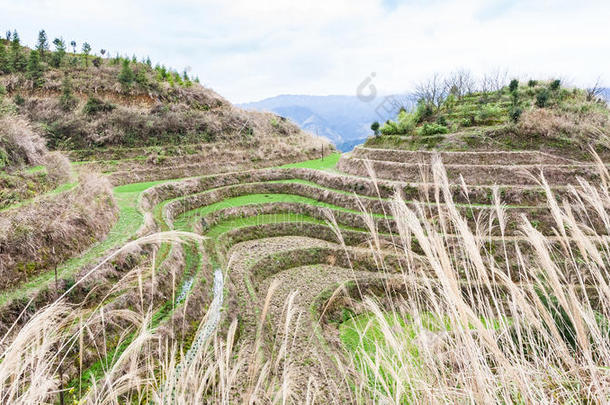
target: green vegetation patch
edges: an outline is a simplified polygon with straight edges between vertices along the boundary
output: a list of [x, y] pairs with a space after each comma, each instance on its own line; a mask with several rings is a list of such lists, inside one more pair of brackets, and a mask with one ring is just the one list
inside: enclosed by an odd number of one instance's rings
[[307, 168], [321, 170], [325, 170], [334, 168], [337, 164], [342, 153], [336, 152], [322, 158], [307, 161], [288, 164], [280, 166], [278, 167], [285, 168]]
[[[416, 150], [421, 149], [466, 150], [481, 148], [489, 148], [507, 150], [527, 150], [552, 149], [574, 155], [574, 150], [588, 150], [589, 144], [593, 144], [598, 153], [608, 152], [608, 148], [599, 141], [599, 135], [609, 133], [608, 119], [610, 113], [605, 102], [589, 90], [562, 87], [560, 80], [520, 82], [514, 78], [510, 84], [491, 91], [488, 86], [463, 88], [440, 81], [428, 83], [432, 92], [420, 92], [417, 105], [409, 110], [403, 108], [394, 119], [381, 124], [375, 122], [371, 127], [375, 135], [366, 141], [367, 146]], [[592, 124], [597, 127], [599, 134], [593, 136], [588, 128]]]
[[[428, 312], [423, 312], [417, 317], [392, 313], [384, 313], [381, 320], [377, 315], [370, 313], [354, 316], [350, 310], [344, 309], [342, 314], [343, 320], [339, 327], [340, 340], [354, 362], [355, 366], [360, 369], [362, 373], [368, 377], [371, 392], [383, 392], [387, 395], [393, 396], [392, 388], [394, 384], [392, 380], [397, 370], [412, 370], [411, 376], [416, 377], [424, 366], [425, 358], [419, 349], [422, 345], [416, 340], [420, 334], [435, 334], [439, 336], [450, 334], [453, 329], [449, 318]], [[497, 330], [511, 323], [510, 319], [489, 319], [481, 318], [484, 327], [493, 330]], [[374, 361], [379, 358], [379, 362]]]
[[[339, 211], [355, 213], [361, 213], [358, 211], [352, 210], [309, 198], [290, 194], [250, 194], [226, 199], [191, 211], [178, 217], [175, 226], [180, 226], [179, 223], [189, 219], [189, 217], [197, 216], [201, 217], [216, 211], [227, 208], [250, 205], [273, 203], [299, 203], [328, 208]], [[375, 216], [383, 217], [383, 215], [375, 214]]]

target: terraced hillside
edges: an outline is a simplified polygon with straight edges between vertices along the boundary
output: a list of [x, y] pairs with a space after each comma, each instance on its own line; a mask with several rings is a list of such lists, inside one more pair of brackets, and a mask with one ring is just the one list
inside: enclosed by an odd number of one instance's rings
[[395, 119], [377, 127], [376, 136], [368, 138], [365, 145], [378, 148], [417, 150], [491, 151], [519, 151], [528, 150], [545, 152], [582, 161], [590, 160], [590, 149], [594, 148], [601, 157], [608, 158], [608, 135], [610, 131], [610, 117], [605, 99], [591, 90], [564, 87], [560, 80], [546, 81], [530, 80], [526, 82], [515, 79], [493, 91], [484, 83], [468, 88], [459, 77], [449, 77], [444, 81], [424, 84], [417, 107], [412, 111], [402, 110]]
[[[457, 403], [605, 403], [610, 397], [610, 291], [608, 287], [610, 180], [606, 164], [608, 109], [578, 90], [572, 92], [547, 82], [447, 100], [434, 108], [425, 104], [383, 125], [381, 134], [344, 156], [278, 117], [243, 112], [183, 75], [126, 58], [90, 59], [88, 54], [62, 53], [63, 62], [11, 42], [12, 59], [28, 56], [28, 71], [12, 70], [2, 74], [0, 157], [4, 169], [0, 243], [0, 397], [7, 403]], [[538, 117], [550, 119], [533, 128]]]
[[[417, 152], [359, 147], [351, 155], [336, 155], [295, 165], [121, 185], [113, 189], [120, 217], [104, 241], [58, 267], [56, 282], [50, 269], [2, 293], [2, 328], [9, 332], [14, 321], [23, 326], [18, 336], [40, 333], [27, 328], [41, 316], [33, 310], [54, 301], [60, 294], [78, 309], [78, 314], [54, 321], [72, 337], [62, 344], [62, 386], [69, 396], [96, 402], [116, 395], [138, 402], [148, 399], [161, 402], [170, 395], [179, 403], [205, 401], [266, 401], [278, 396], [294, 402], [311, 401], [330, 403], [365, 401], [383, 398], [435, 399], [426, 379], [418, 389], [410, 386], [409, 377], [388, 380], [386, 358], [376, 359], [380, 364], [362, 362], [370, 353], [352, 340], [360, 331], [355, 325], [374, 310], [400, 313], [402, 301], [415, 294], [427, 300], [410, 309], [412, 315], [438, 305], [447, 309], [446, 294], [457, 291], [470, 306], [460, 316], [494, 319], [494, 328], [475, 325], [480, 335], [473, 334], [470, 339], [495, 337], [486, 344], [507, 339], [501, 332], [519, 323], [519, 312], [511, 312], [506, 291], [524, 283], [548, 287], [556, 295], [558, 283], [573, 292], [570, 303], [585, 303], [602, 312], [608, 298], [597, 287], [605, 282], [592, 270], [593, 252], [603, 255], [608, 226], [603, 212], [593, 212], [596, 196], [588, 184], [605, 184], [608, 175], [599, 166], [538, 152]], [[458, 364], [457, 389], [452, 398], [465, 399], [473, 393], [467, 364]], [[554, 388], [537, 373], [531, 398], [545, 398]], [[39, 388], [33, 383], [3, 393], [23, 397]], [[415, 337], [433, 327], [414, 324], [409, 329]], [[134, 379], [117, 394], [122, 372]], [[544, 258], [557, 266], [555, 278], [546, 273]], [[159, 359], [173, 359], [179, 346], [177, 360], [148, 363], [151, 349]], [[555, 199], [574, 202], [572, 211], [554, 204]], [[125, 242], [155, 232], [165, 232], [142, 242]], [[579, 301], [589, 288], [598, 292], [593, 300]], [[490, 296], [505, 309], [489, 310]], [[78, 324], [87, 324], [87, 333], [79, 332]], [[594, 375], [578, 380], [594, 384]], [[195, 380], [206, 393], [191, 388]], [[495, 395], [510, 395], [499, 386]], [[582, 201], [582, 191], [587, 191], [591, 199]], [[42, 390], [39, 398], [48, 398], [49, 391]], [[421, 344], [411, 335], [409, 345]], [[578, 238], [592, 242], [581, 247]], [[439, 258], [443, 247], [450, 256]], [[560, 395], [575, 394], [567, 387]], [[542, 255], [546, 243], [551, 256]], [[608, 394], [603, 385], [598, 398]], [[99, 262], [114, 250], [115, 256]]]
[[154, 179], [169, 179], [204, 173], [263, 167], [321, 157], [334, 151], [329, 142], [303, 132], [293, 123], [277, 115], [239, 109], [212, 90], [201, 85], [198, 79], [159, 64], [153, 65], [149, 58], [139, 60], [135, 57], [90, 55], [91, 47], [84, 53], [68, 52], [67, 45], [60, 37], [53, 41], [55, 51], [50, 51], [45, 32], [44, 42], [33, 49], [23, 46], [17, 32], [10, 33], [10, 40], [0, 39], [0, 104], [0, 115], [17, 115], [41, 136], [50, 150], [61, 152], [74, 162], [79, 172], [93, 170], [109, 174], [114, 185]]

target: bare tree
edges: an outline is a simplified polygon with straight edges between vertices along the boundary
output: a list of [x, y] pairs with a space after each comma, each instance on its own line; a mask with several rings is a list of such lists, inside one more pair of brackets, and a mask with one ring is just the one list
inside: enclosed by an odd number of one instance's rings
[[485, 73], [478, 81], [478, 85], [477, 86], [479, 91], [480, 91], [484, 94], [490, 92], [492, 87], [491, 79], [489, 74]]
[[440, 74], [436, 73], [431, 77], [417, 84], [415, 88], [414, 94], [418, 100], [431, 105], [438, 109], [447, 96], [448, 94], [448, 89], [445, 81]]
[[505, 69], [496, 68], [490, 72], [485, 74], [479, 84], [481, 91], [485, 92], [498, 91], [507, 85], [508, 81], [508, 71]]
[[449, 74], [445, 79], [445, 86], [448, 92], [453, 95], [459, 99], [468, 94], [472, 93], [475, 89], [475, 81], [470, 71], [465, 69], [459, 69]]
[[596, 101], [602, 99], [602, 95], [604, 91], [604, 87], [601, 83], [601, 77], [597, 77], [593, 87], [587, 89], [586, 92], [586, 97], [587, 101]]

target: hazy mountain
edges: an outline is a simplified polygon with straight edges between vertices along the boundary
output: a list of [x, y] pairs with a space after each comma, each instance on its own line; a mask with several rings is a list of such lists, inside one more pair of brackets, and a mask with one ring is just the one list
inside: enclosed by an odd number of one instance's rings
[[355, 96], [317, 96], [295, 95], [281, 95], [256, 102], [241, 104], [242, 108], [273, 112], [292, 120], [305, 130], [324, 137], [332, 141], [339, 150], [346, 151], [361, 143], [371, 134], [370, 126], [373, 121], [384, 122], [388, 119], [395, 117], [401, 105], [405, 105], [410, 103], [408, 96], [404, 95], [393, 95], [382, 97], [378, 97], [368, 103]]

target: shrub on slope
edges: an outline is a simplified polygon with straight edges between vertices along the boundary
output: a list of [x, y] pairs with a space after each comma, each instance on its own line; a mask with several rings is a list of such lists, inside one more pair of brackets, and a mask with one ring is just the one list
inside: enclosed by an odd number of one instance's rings
[[56, 187], [69, 181], [73, 175], [69, 160], [59, 152], [48, 153], [45, 142], [36, 129], [23, 117], [13, 114], [7, 114], [3, 116], [0, 113], [0, 210], [49, 191]]
[[25, 165], [32, 165], [41, 164], [46, 153], [46, 149], [43, 138], [34, 132], [28, 122], [22, 118], [12, 115], [8, 115], [0, 118], [0, 169], [8, 167], [17, 167]]

